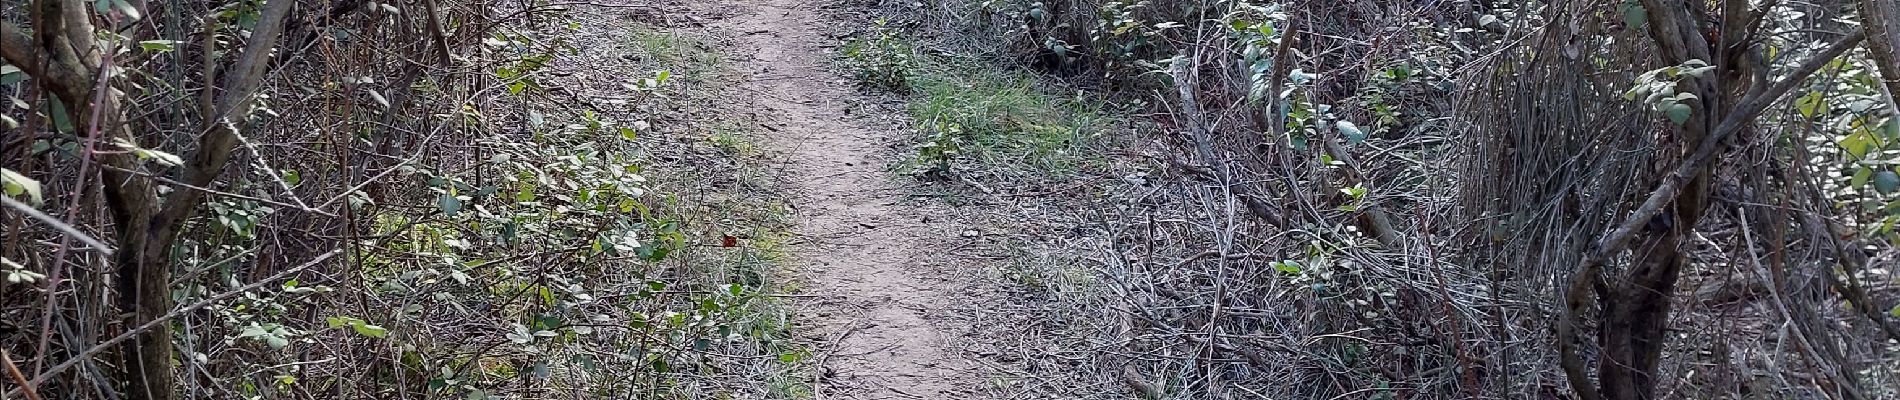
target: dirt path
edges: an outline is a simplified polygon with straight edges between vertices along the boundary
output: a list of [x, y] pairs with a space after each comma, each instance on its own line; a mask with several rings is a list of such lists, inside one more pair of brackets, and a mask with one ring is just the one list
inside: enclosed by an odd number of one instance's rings
[[921, 212], [900, 203], [903, 195], [886, 170], [887, 162], [880, 158], [894, 130], [872, 128], [849, 114], [846, 101], [858, 94], [827, 67], [830, 61], [822, 46], [837, 43], [823, 33], [828, 20], [815, 9], [823, 2], [806, 0], [728, 0], [721, 5], [736, 13], [712, 25], [738, 36], [740, 68], [753, 74], [734, 96], [751, 96], [750, 100], [768, 132], [767, 147], [784, 154], [786, 178], [792, 183], [804, 243], [795, 252], [800, 273], [814, 299], [798, 305], [799, 318], [822, 343], [823, 377], [814, 382], [816, 399], [935, 399], [968, 398], [983, 378], [947, 344], [961, 330], [934, 326], [932, 319], [950, 316], [959, 284], [932, 260], [944, 253], [957, 231], [925, 223]]

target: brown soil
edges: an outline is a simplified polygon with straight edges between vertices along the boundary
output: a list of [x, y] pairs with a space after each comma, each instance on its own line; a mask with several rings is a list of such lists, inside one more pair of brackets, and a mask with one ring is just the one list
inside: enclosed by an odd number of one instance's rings
[[983, 380], [981, 369], [961, 357], [950, 341], [967, 330], [948, 325], [966, 281], [943, 267], [951, 245], [961, 234], [903, 201], [906, 196], [887, 170], [887, 146], [899, 131], [880, 128], [880, 123], [852, 115], [851, 103], [865, 100], [832, 69], [825, 48], [838, 42], [824, 33], [831, 22], [817, 10], [823, 1], [794, 0], [727, 0], [708, 11], [731, 14], [710, 25], [736, 38], [736, 63], [751, 76], [731, 95], [736, 102], [752, 104], [766, 132], [766, 147], [784, 160], [783, 173], [792, 188], [803, 242], [795, 251], [796, 273], [804, 283], [803, 294], [811, 296], [797, 304], [797, 318], [819, 343], [821, 365], [813, 387], [816, 399], [934, 399], [969, 398]]

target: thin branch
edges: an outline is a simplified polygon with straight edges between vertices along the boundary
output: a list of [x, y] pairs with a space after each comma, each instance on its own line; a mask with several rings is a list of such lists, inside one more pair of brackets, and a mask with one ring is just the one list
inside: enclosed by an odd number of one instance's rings
[[1797, 67], [1781, 80], [1764, 90], [1749, 94], [1724, 118], [1709, 137], [1702, 141], [1695, 152], [1672, 172], [1625, 221], [1599, 241], [1592, 253], [1585, 261], [1586, 269], [1602, 263], [1608, 255], [1622, 250], [1634, 233], [1641, 229], [1669, 203], [1676, 199], [1687, 182], [1707, 166], [1723, 142], [1753, 120], [1771, 104], [1835, 58], [1854, 48], [1867, 34], [1862, 30], [1843, 38]]
[[12, 359], [6, 349], [0, 347], [0, 363], [4, 363], [4, 367], [9, 377], [25, 391], [25, 395], [28, 400], [40, 400], [41, 398], [38, 394], [36, 389], [31, 385]]
[[330, 217], [337, 217], [336, 214], [319, 209], [297, 204], [292, 204], [264, 198], [217, 190], [209, 188], [191, 185], [159, 175], [107, 165], [101, 165], [106, 169], [128, 174], [142, 176], [163, 183], [212, 195], [259, 202], [265, 204], [308, 212]]
[[86, 244], [93, 250], [107, 256], [111, 255], [114, 251], [111, 247], [79, 230], [49, 215], [43, 213], [25, 204], [6, 196], [0, 196], [0, 205], [12, 208], [33, 219], [37, 220], [62, 233]]
[[1264, 94], [1270, 108], [1268, 116], [1268, 129], [1272, 139], [1277, 141], [1281, 140], [1285, 130], [1282, 102], [1279, 97], [1285, 86], [1285, 82], [1292, 68], [1293, 63], [1288, 59], [1290, 46], [1300, 32], [1299, 25], [1288, 23], [1281, 35], [1280, 42], [1277, 46], [1273, 58], [1273, 71], [1270, 82], [1269, 92]]
[[1206, 127], [1194, 93], [1197, 89], [1192, 70], [1194, 63], [1185, 55], [1179, 55], [1171, 66], [1171, 75], [1175, 78], [1182, 107], [1179, 119], [1188, 127], [1190, 138], [1198, 155], [1216, 168], [1216, 183], [1230, 190], [1232, 195], [1240, 199], [1252, 213], [1272, 225], [1285, 226], [1285, 219], [1269, 205], [1253, 196], [1248, 185], [1233, 183], [1231, 169], [1225, 159], [1214, 153]]
[[[296, 0], [268, 0], [241, 56], [227, 77], [225, 92], [218, 102], [213, 115], [206, 116], [207, 130], [199, 139], [199, 143], [183, 175], [183, 181], [189, 185], [202, 187], [207, 186], [221, 173], [238, 141], [236, 127], [227, 119], [234, 112], [247, 106], [259, 84], [280, 36], [286, 17], [295, 4]], [[203, 193], [187, 191], [167, 198], [153, 225], [169, 225], [178, 222], [191, 212], [202, 201]]]
[[[277, 273], [247, 285], [211, 296], [185, 307], [178, 308], [141, 325], [95, 345], [56, 365], [37, 375], [29, 384], [35, 386], [41, 384], [62, 372], [119, 343], [137, 336], [142, 333], [181, 315], [209, 306], [213, 303], [233, 297], [318, 265], [341, 253], [341, 248], [324, 253], [303, 264]], [[20, 389], [13, 389], [0, 398], [19, 395]]]

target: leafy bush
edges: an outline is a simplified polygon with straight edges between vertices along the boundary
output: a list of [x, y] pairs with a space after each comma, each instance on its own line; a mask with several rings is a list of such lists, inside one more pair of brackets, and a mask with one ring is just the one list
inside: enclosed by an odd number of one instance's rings
[[[797, 398], [806, 379], [794, 378], [810, 352], [791, 340], [786, 314], [769, 296], [784, 212], [773, 192], [705, 190], [701, 173], [738, 176], [737, 155], [693, 153], [674, 135], [693, 130], [683, 104], [721, 71], [715, 50], [687, 37], [586, 9], [534, 7], [501, 19], [509, 7], [450, 1], [422, 13], [375, 3], [332, 9], [332, 19], [294, 13], [322, 12], [285, 0], [235, 4], [192, 2], [151, 4], [147, 21], [127, 13], [130, 2], [101, 0], [72, 14], [118, 25], [95, 30], [157, 37], [92, 36], [94, 29], [72, 29], [108, 56], [86, 62], [118, 72], [97, 97], [125, 108], [97, 110], [130, 126], [178, 129], [97, 129], [62, 107], [81, 102], [21, 94], [41, 91], [55, 75], [29, 76], [13, 65], [0, 63], [0, 96], [20, 105], [0, 114], [1, 226], [0, 259], [0, 350], [39, 363], [37, 393], [48, 398], [513, 398], [559, 392], [605, 398]], [[170, 228], [156, 278], [136, 278], [100, 252], [137, 247], [121, 239], [102, 245], [91, 237], [128, 226], [95, 217], [120, 204], [98, 196], [101, 175], [120, 173], [166, 199], [204, 193]], [[255, 96], [238, 99], [255, 105], [222, 117], [207, 115], [217, 97], [248, 92], [218, 85], [249, 74], [221, 67], [240, 53], [257, 63]], [[203, 168], [223, 175], [197, 178], [180, 165], [206, 154], [203, 145], [183, 155], [208, 127], [234, 139], [230, 165]], [[162, 304], [140, 303], [140, 317], [123, 303], [83, 300], [133, 297], [111, 283], [156, 281]], [[257, 5], [291, 14], [280, 46], [269, 47]], [[11, 63], [19, 23], [52, 20], [8, 12], [0, 17]], [[692, 246], [720, 230], [759, 239], [723, 246]], [[71, 225], [68, 233], [29, 220], [15, 209], [45, 214]], [[147, 337], [164, 345], [104, 352], [101, 343], [138, 343]], [[162, 376], [138, 375], [119, 365], [163, 365]], [[106, 171], [86, 170], [114, 157], [125, 162]], [[731, 131], [719, 140], [737, 145], [745, 132]], [[429, 30], [432, 22], [447, 25], [456, 35]], [[727, 373], [771, 378], [733, 381]], [[66, 244], [75, 231], [88, 242]], [[206, 179], [187, 188], [179, 179]]]
[[916, 67], [914, 50], [909, 42], [903, 39], [897, 31], [888, 26], [885, 20], [878, 20], [866, 37], [860, 37], [849, 40], [842, 47], [845, 65], [853, 74], [860, 85], [867, 88], [885, 90], [900, 93], [907, 93], [911, 90]]

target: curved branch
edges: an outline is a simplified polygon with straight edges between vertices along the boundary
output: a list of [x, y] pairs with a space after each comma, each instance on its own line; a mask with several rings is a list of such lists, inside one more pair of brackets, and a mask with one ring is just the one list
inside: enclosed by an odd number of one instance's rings
[[1864, 29], [1841, 39], [1798, 66], [1784, 78], [1765, 89], [1748, 94], [1739, 103], [1698, 146], [1695, 152], [1660, 183], [1640, 206], [1614, 230], [1600, 240], [1584, 264], [1586, 269], [1602, 263], [1607, 255], [1622, 250], [1632, 236], [1662, 210], [1664, 206], [1676, 199], [1684, 185], [1707, 166], [1723, 142], [1762, 113], [1766, 108], [1832, 60], [1858, 45], [1868, 35]]
[[20, 27], [9, 22], [0, 21], [0, 57], [40, 82], [63, 100], [75, 103], [87, 98], [90, 86], [88, 77], [92, 75], [91, 68], [76, 59], [70, 59], [66, 53], [50, 53]]

